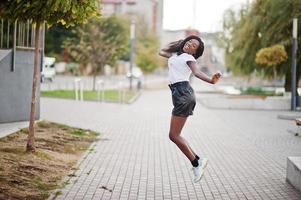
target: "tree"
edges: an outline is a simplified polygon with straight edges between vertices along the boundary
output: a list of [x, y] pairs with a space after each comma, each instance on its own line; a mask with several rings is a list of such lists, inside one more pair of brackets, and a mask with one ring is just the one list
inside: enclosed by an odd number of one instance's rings
[[247, 75], [251, 74], [255, 69], [259, 69], [260, 65], [259, 67], [254, 61], [255, 55], [258, 49], [258, 39], [256, 27], [251, 26], [249, 17], [250, 13], [250, 5], [246, 4], [241, 7], [239, 11], [235, 11], [230, 9], [225, 12], [224, 17], [223, 25], [224, 31], [219, 35], [221, 35], [220, 39], [225, 47], [225, 61], [226, 65], [231, 69], [234, 74]]
[[65, 49], [63, 46], [64, 40], [65, 42], [68, 38], [72, 38], [76, 37], [74, 31], [76, 27], [76, 26], [69, 27], [63, 26], [63, 25], [59, 23], [60, 24], [55, 24], [47, 29], [45, 32], [45, 54], [51, 56], [56, 57], [58, 61], [59, 60], [67, 61], [64, 57], [65, 53]]
[[141, 68], [143, 72], [147, 73], [151, 73], [152, 72], [160, 65], [160, 61], [157, 55], [157, 50], [159, 47], [159, 43], [157, 37], [149, 34], [148, 36], [144, 36], [144, 37], [138, 40], [137, 49], [136, 64]]
[[117, 59], [124, 55], [128, 50], [128, 40], [129, 36], [128, 32], [128, 28], [123, 20], [115, 16], [100, 19], [94, 18], [87, 23], [79, 27], [75, 31], [75, 33], [79, 39], [70, 39], [66, 41], [64, 45], [72, 57], [76, 61], [86, 65], [90, 63], [92, 67], [93, 79], [93, 90], [95, 90], [95, 86], [96, 78], [97, 74], [101, 71], [106, 64], [114, 65]]
[[[262, 37], [262, 46], [270, 46], [273, 44], [282, 44], [287, 51], [288, 55], [292, 55], [292, 26], [293, 18], [296, 17], [299, 19], [301, 19], [301, 2], [298, 0], [290, 0], [286, 1], [276, 0], [269, 0], [264, 3], [264, 8], [270, 12], [266, 12], [266, 16], [263, 18], [265, 26], [261, 27]], [[276, 67], [278, 73], [285, 76], [285, 90], [290, 92], [291, 88], [291, 56], [289, 56], [286, 62], [284, 62]], [[301, 71], [301, 67], [298, 66], [297, 73], [296, 84], [298, 84], [300, 77]], [[301, 58], [299, 55], [297, 58], [297, 65], [301, 66]], [[298, 40], [301, 40], [301, 28], [298, 31]], [[298, 44], [298, 49], [301, 49], [301, 43]], [[299, 28], [300, 26], [300, 20], [299, 21]]]
[[256, 55], [256, 60], [255, 58], [256, 63], [263, 65], [266, 65], [272, 67], [273, 71], [274, 79], [274, 81], [276, 81], [277, 75], [276, 66], [286, 61], [288, 58], [287, 54], [283, 45], [275, 45], [267, 48], [263, 48], [258, 51]]
[[138, 15], [137, 14], [136, 19], [137, 35], [136, 56], [135, 63], [136, 63], [138, 67], [140, 67], [143, 72], [147, 74], [152, 72], [162, 64], [163, 60], [158, 56], [158, 50], [160, 46], [159, 39], [153, 31], [148, 28], [147, 22], [144, 16]]
[[[298, 0], [289, 0], [285, 1], [279, 0], [254, 0], [251, 4], [243, 6], [233, 20], [225, 14], [224, 22], [231, 22], [224, 26], [224, 33], [229, 35], [224, 35], [230, 45], [229, 47], [229, 51], [226, 51], [226, 62], [227, 66], [231, 66], [232, 71], [240, 74], [244, 74], [248, 75], [254, 71], [262, 71], [265, 76], [270, 76], [274, 73], [270, 69], [256, 63], [255, 60], [256, 54], [259, 49], [276, 44], [283, 44], [289, 56], [291, 54], [292, 44], [291, 36], [292, 26], [292, 21], [294, 17], [301, 18], [301, 2]], [[291, 75], [290, 70], [291, 56], [286, 61], [276, 66], [276, 73], [285, 77], [285, 90], [290, 91]], [[298, 67], [297, 82], [301, 73], [300, 67]], [[301, 57], [299, 56], [297, 60], [298, 65], [301, 66]], [[299, 29], [298, 39], [301, 40], [301, 29]], [[297, 48], [301, 48], [300, 42]], [[234, 12], [232, 9], [230, 12]]]
[[38, 64], [40, 40], [40, 28], [42, 23], [46, 21], [48, 25], [55, 24], [59, 22], [65, 25], [70, 26], [74, 25], [78, 23], [86, 22], [89, 17], [97, 15], [98, 8], [95, 0], [85, 0], [87, 1], [79, 0], [68, 1], [56, 0], [43, 1], [37, 0], [26, 1], [14, 0], [7, 1], [9, 0], [0, 3], [0, 9], [1, 17], [13, 21], [17, 20], [20, 21], [32, 20], [35, 24], [35, 39], [34, 62], [34, 70], [32, 88], [32, 92], [31, 107], [29, 128], [28, 139], [26, 149], [28, 151], [35, 152], [34, 137], [34, 126], [36, 97], [38, 77]]

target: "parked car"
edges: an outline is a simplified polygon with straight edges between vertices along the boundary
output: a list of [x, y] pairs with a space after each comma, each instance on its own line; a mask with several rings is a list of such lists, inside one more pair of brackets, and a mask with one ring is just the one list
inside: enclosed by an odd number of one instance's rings
[[41, 82], [44, 82], [46, 80], [50, 80], [52, 82], [56, 73], [54, 63], [55, 65], [55, 58], [53, 57], [44, 57], [43, 62], [43, 66], [41, 74]]

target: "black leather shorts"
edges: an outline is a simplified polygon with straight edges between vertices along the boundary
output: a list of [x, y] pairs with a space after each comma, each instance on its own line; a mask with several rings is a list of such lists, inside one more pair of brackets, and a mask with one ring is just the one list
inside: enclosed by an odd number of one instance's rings
[[188, 117], [189, 115], [193, 115], [194, 107], [195, 109], [196, 101], [194, 91], [192, 87], [190, 85], [188, 81], [182, 81], [184, 82], [179, 82], [172, 84], [169, 85], [172, 95], [172, 100], [174, 107], [172, 111], [172, 115], [177, 116], [184, 117]]

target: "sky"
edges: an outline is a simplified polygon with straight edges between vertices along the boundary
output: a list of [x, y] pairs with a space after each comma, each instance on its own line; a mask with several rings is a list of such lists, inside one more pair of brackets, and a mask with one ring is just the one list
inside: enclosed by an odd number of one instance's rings
[[195, 28], [202, 32], [214, 32], [222, 29], [222, 20], [224, 11], [232, 7], [239, 8], [240, 5], [247, 2], [249, 0], [164, 0], [163, 13], [163, 28], [170, 30], [176, 30], [190, 28]]

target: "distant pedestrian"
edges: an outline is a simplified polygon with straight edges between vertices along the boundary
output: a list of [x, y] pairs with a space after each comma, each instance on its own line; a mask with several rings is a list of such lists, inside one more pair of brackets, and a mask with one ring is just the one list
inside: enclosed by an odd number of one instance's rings
[[184, 138], [180, 135], [183, 127], [189, 115], [192, 115], [196, 104], [195, 96], [193, 88], [189, 85], [189, 78], [191, 73], [198, 78], [208, 83], [215, 84], [220, 79], [221, 75], [219, 72], [214, 74], [211, 79], [198, 69], [196, 59], [203, 55], [204, 48], [204, 44], [200, 38], [196, 36], [190, 36], [182, 40], [170, 43], [167, 47], [162, 49], [158, 55], [168, 58], [168, 68], [169, 70], [168, 75], [170, 83], [169, 85], [172, 95], [172, 100], [174, 107], [172, 111], [172, 115], [170, 125], [169, 136], [170, 140], [174, 142], [190, 161], [193, 167], [193, 180], [195, 183], [201, 180], [208, 162], [208, 158], [200, 158], [192, 149]]

